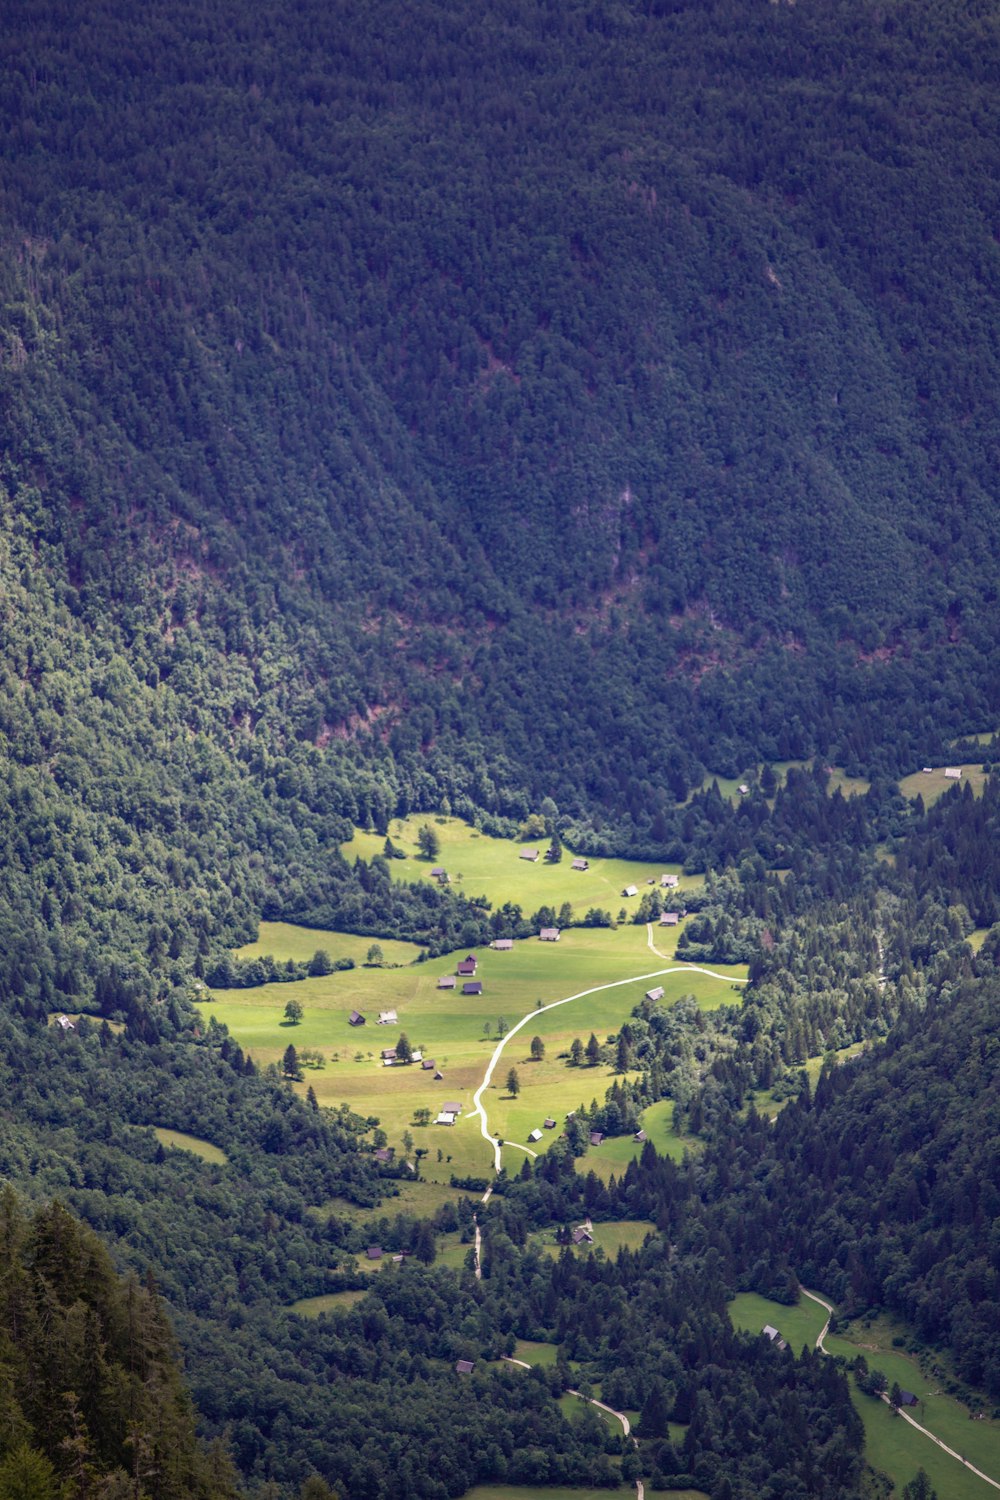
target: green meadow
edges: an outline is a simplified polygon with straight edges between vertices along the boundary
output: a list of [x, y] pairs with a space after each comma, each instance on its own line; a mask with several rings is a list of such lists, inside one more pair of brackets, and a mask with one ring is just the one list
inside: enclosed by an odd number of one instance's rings
[[345, 1312], [362, 1300], [367, 1293], [363, 1290], [347, 1290], [344, 1291], [299, 1299], [291, 1305], [289, 1310], [305, 1317], [314, 1318], [327, 1314]]
[[928, 772], [919, 771], [901, 779], [899, 783], [900, 790], [904, 797], [911, 799], [921, 796], [926, 807], [933, 805], [945, 792], [956, 786], [971, 785], [973, 793], [977, 797], [981, 795], [987, 778], [981, 763], [975, 764], [960, 764], [961, 777], [958, 781], [944, 776], [944, 768], [935, 768]]
[[[445, 1183], [452, 1173], [486, 1175], [492, 1170], [492, 1153], [469, 1109], [497, 1042], [501, 1017], [509, 1029], [524, 1016], [540, 1010], [504, 1048], [484, 1098], [491, 1134], [526, 1147], [529, 1133], [551, 1115], [560, 1123], [569, 1111], [603, 1097], [613, 1074], [610, 1064], [574, 1067], [567, 1061], [571, 1042], [595, 1033], [601, 1043], [619, 1028], [650, 987], [662, 984], [667, 1002], [692, 993], [703, 1010], [738, 1001], [739, 967], [718, 966], [719, 978], [688, 971], [656, 977], [672, 966], [679, 929], [656, 930], [651, 951], [645, 925], [626, 924], [614, 929], [570, 928], [553, 944], [525, 938], [507, 952], [478, 949], [482, 996], [462, 997], [460, 989], [438, 990], [438, 978], [454, 974], [459, 954], [393, 968], [356, 968], [298, 982], [210, 992], [202, 1003], [261, 1064], [279, 1063], [289, 1043], [322, 1054], [324, 1066], [304, 1069], [300, 1091], [311, 1085], [321, 1105], [346, 1104], [366, 1117], [376, 1117], [398, 1150], [408, 1130], [422, 1155], [421, 1175]], [[278, 959], [320, 947], [337, 957], [341, 934], [268, 925], [259, 941]], [[435, 1068], [381, 1066], [380, 1050], [394, 1046], [401, 1031]], [[415, 1124], [414, 1111], [429, 1107], [434, 1118], [445, 1101], [461, 1103], [463, 1113], [454, 1127]], [[282, 1017], [291, 993], [304, 1005], [304, 1020], [292, 1027]], [[504, 1165], [517, 1171], [524, 1154], [513, 1145], [504, 1149]], [[542, 1061], [531, 1060], [529, 1043], [537, 1034], [546, 1051]], [[521, 1092], [511, 1098], [505, 1084], [511, 1067], [517, 1072]], [[396, 1010], [396, 1022], [376, 1025], [380, 1011]], [[533, 1150], [544, 1150], [558, 1132], [545, 1132]], [[348, 1019], [354, 1009], [366, 1017], [364, 1026], [351, 1026]], [[550, 1011], [538, 1008], [566, 1000]], [[658, 1117], [653, 1128], [664, 1134]]]
[[803, 1296], [794, 1307], [775, 1302], [753, 1293], [740, 1293], [730, 1303], [728, 1309], [731, 1322], [736, 1329], [759, 1334], [765, 1325], [775, 1326], [795, 1354], [799, 1354], [804, 1344], [812, 1348], [826, 1321], [827, 1313], [820, 1305]]
[[[708, 790], [713, 782], [717, 784], [722, 797], [735, 805], [741, 798], [740, 786], [759, 779], [763, 764], [748, 768], [742, 774], [729, 778], [707, 774], [698, 790]], [[870, 788], [870, 781], [864, 778], [850, 776], [840, 767], [831, 767], [828, 774], [827, 791], [831, 795], [838, 790], [845, 796], [864, 795]], [[789, 770], [808, 770], [811, 766], [809, 761], [784, 761], [771, 764], [778, 785], [785, 784]]]
[[[915, 1420], [989, 1476], [1000, 1481], [1000, 1423], [992, 1420], [970, 1421], [968, 1407], [945, 1392], [943, 1378], [927, 1373], [934, 1357], [924, 1356], [924, 1370], [917, 1359], [892, 1343], [906, 1336], [901, 1326], [884, 1317], [853, 1322], [840, 1333], [825, 1339], [826, 1352], [852, 1361], [862, 1353], [870, 1366], [883, 1372], [891, 1386], [894, 1381], [920, 1398], [919, 1406], [908, 1409]], [[983, 1500], [996, 1491], [878, 1399], [860, 1391], [851, 1377], [852, 1399], [866, 1428], [865, 1458], [874, 1468], [889, 1475], [899, 1491], [923, 1467], [942, 1500]], [[813, 1346], [827, 1316], [821, 1306], [802, 1296], [794, 1309], [750, 1293], [738, 1295], [728, 1306], [733, 1327], [757, 1332], [767, 1323], [777, 1328], [797, 1355], [803, 1343]]]
[[[573, 853], [565, 848], [561, 862], [551, 865], [543, 858], [549, 842], [546, 837], [526, 843], [518, 840], [493, 838], [457, 819], [434, 816], [418, 816], [392, 822], [388, 831], [393, 843], [407, 858], [389, 861], [391, 877], [398, 881], [430, 880], [430, 868], [440, 866], [447, 870], [452, 887], [468, 896], [485, 895], [496, 908], [509, 901], [516, 903], [529, 915], [545, 904], [557, 909], [567, 901], [579, 918], [592, 906], [610, 911], [614, 918], [622, 908], [635, 908], [639, 897], [623, 898], [622, 889], [634, 883], [642, 894], [651, 881], [658, 886], [662, 873], [678, 875], [680, 891], [702, 884], [700, 877], [682, 875], [679, 865], [590, 857], [588, 871], [572, 871]], [[367, 860], [383, 852], [385, 837], [360, 831], [340, 849], [348, 860], [360, 855]], [[416, 833], [423, 825], [431, 826], [439, 838], [440, 852], [433, 860], [419, 854]], [[540, 856], [534, 863], [520, 857], [527, 848], [537, 848]]]
[[228, 1160], [226, 1153], [219, 1147], [203, 1139], [176, 1130], [153, 1127], [153, 1132], [160, 1144], [167, 1148], [180, 1149], [195, 1154], [207, 1162], [215, 1164], [225, 1164]]
[[[614, 1258], [620, 1249], [639, 1250], [648, 1236], [655, 1232], [649, 1221], [619, 1220], [618, 1221], [596, 1222], [592, 1225], [593, 1242], [569, 1247], [581, 1255], [601, 1249], [608, 1258]], [[553, 1258], [558, 1258], [564, 1248], [556, 1241], [556, 1230], [550, 1227], [530, 1237], [532, 1244]]]

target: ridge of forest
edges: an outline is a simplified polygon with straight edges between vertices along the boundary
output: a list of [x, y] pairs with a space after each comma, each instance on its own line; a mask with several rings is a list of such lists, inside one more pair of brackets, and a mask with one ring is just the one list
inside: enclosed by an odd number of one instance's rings
[[[444, 1500], [480, 1483], [697, 1486], [716, 1500], [874, 1495], [845, 1369], [732, 1331], [725, 1303], [739, 1289], [789, 1300], [806, 1277], [849, 1313], [884, 1307], [948, 1356], [972, 1403], [1000, 1400], [996, 1041], [999, 792], [956, 787], [930, 810], [899, 795], [898, 777], [925, 764], [997, 761], [1000, 688], [998, 451], [999, 17], [985, 2], [516, 0], [474, 16], [451, 0], [240, 5], [11, 0], [0, 23], [0, 307], [0, 1171], [30, 1202], [0, 1204], [5, 1317], [31, 1287], [30, 1354], [6, 1317], [0, 1354], [0, 1497], [29, 1478], [41, 1499], [133, 1495], [233, 1492], [225, 1458], [198, 1448], [151, 1281], [165, 1298], [204, 1435], [228, 1445], [245, 1491], [267, 1500]], [[371, 1152], [372, 1120], [317, 1107], [193, 1010], [193, 987], [266, 917], [414, 941], [433, 954], [485, 942], [508, 913], [339, 852], [352, 831], [435, 809], [509, 836], [532, 814], [575, 851], [657, 858], [699, 875], [677, 956], [749, 964], [746, 995], [716, 1013], [646, 1002], [608, 1043], [622, 1074], [543, 1157], [479, 1208], [483, 1275], [431, 1265], [434, 1232], [474, 1233], [465, 1198], [418, 1223]], [[677, 1165], [648, 1149], [616, 1179], [579, 1169], [589, 1127], [623, 1135], [665, 1098], [697, 1149]], [[531, 1235], [586, 1216], [648, 1220], [646, 1244], [612, 1258], [541, 1255]], [[44, 1434], [41, 1415], [64, 1394], [19, 1374], [68, 1329], [63, 1381], [100, 1369], [99, 1402]], [[640, 1449], [556, 1404], [573, 1379], [640, 1413]], [[521, 1337], [559, 1345], [556, 1369], [526, 1375], [499, 1363]], [[368, 1280], [357, 1264], [371, 1223], [406, 1265]], [[339, 1317], [307, 1322], [290, 1305], [334, 1290], [365, 1294]], [[150, 1127], [213, 1141], [223, 1163], [163, 1149]], [[871, 783], [863, 796], [830, 795], [828, 763]], [[144, 1450], [143, 1420], [175, 1448], [173, 1466]], [[137, 1280], [114, 1284], [90, 1231]], [[120, 1370], [123, 1305], [142, 1323]], [[734, 806], [711, 776], [747, 778]], [[756, 1113], [761, 1095], [784, 1105], [772, 1127]], [[155, 1392], [133, 1382], [139, 1345]], [[802, 1069], [829, 1053], [814, 1089]]]

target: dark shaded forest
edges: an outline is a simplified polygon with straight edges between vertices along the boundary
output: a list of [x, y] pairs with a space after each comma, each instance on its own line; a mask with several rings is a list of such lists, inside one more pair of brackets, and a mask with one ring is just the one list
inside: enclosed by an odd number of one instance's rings
[[[807, 1276], [850, 1310], [887, 1307], [948, 1355], [969, 1385], [998, 1399], [995, 1026], [998, 793], [953, 792], [929, 812], [899, 796], [901, 774], [958, 757], [995, 764], [999, 745], [954, 739], [996, 729], [1000, 704], [998, 445], [998, 16], [984, 3], [516, 0], [475, 13], [450, 1], [279, 3], [10, 0], [0, 23], [0, 1167], [30, 1204], [3, 1203], [0, 1496], [228, 1495], [236, 1484], [221, 1450], [199, 1449], [154, 1286], [164, 1298], [205, 1435], [230, 1447], [243, 1487], [267, 1500], [441, 1500], [487, 1482], [696, 1485], [717, 1500], [862, 1494], [861, 1435], [840, 1369], [733, 1335], [724, 1300], [743, 1287], [788, 1299]], [[501, 1184], [482, 1217], [484, 1277], [433, 1265], [434, 1230], [473, 1231], [467, 1203], [430, 1225], [399, 1211], [367, 1144], [374, 1122], [312, 1107], [216, 1028], [197, 1028], [190, 996], [267, 917], [415, 941], [429, 954], [534, 930], [539, 916], [389, 879], [388, 856], [348, 864], [339, 850], [352, 828], [439, 809], [501, 834], [546, 806], [549, 830], [573, 850], [653, 856], [702, 874], [679, 955], [749, 964], [745, 999], [715, 1015], [647, 1004], [610, 1040], [620, 1076], [534, 1170]], [[662, 1098], [697, 1149], [679, 1166], [648, 1150], [615, 1182], [581, 1169], [590, 1127], [621, 1135]], [[584, 1214], [648, 1219], [647, 1245], [614, 1261], [539, 1258], [528, 1233]], [[572, 1361], [613, 1400], [641, 1411], [639, 1449], [557, 1407]], [[370, 1285], [358, 1271], [360, 1209], [404, 1263]], [[308, 1322], [284, 1310], [299, 1296], [368, 1289], [343, 1319]], [[559, 1343], [555, 1372], [526, 1375], [498, 1362], [520, 1336]], [[152, 1117], [224, 1148], [215, 1166], [158, 1144]], [[828, 764], [872, 780], [865, 798], [829, 795]], [[711, 776], [748, 776], [748, 793], [734, 809]], [[90, 1014], [65, 1036], [49, 1025], [57, 1009]], [[761, 1093], [784, 1105], [773, 1128], [756, 1114]], [[801, 1065], [828, 1053], [815, 1091]], [[777, 786], [775, 762], [810, 763]]]

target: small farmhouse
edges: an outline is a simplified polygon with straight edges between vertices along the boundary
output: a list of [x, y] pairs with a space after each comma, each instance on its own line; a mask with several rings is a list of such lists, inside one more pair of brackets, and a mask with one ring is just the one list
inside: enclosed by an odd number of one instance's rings
[[519, 858], [523, 860], [527, 860], [531, 862], [537, 862], [539, 856], [539, 852], [537, 848], [526, 848], [519, 852]]
[[477, 960], [475, 955], [469, 954], [466, 958], [458, 963], [456, 973], [460, 976], [471, 976], [475, 974], [477, 970]]
[[381, 1259], [383, 1254], [382, 1249], [379, 1245], [372, 1245], [366, 1248], [366, 1258], [372, 1261], [376, 1261]]
[[431, 877], [437, 880], [441, 883], [447, 883], [448, 877], [446, 869], [440, 866], [436, 866], [431, 869], [430, 873]]
[[678, 925], [679, 919], [678, 912], [662, 912], [660, 919], [660, 925], [665, 926], [673, 926]]
[[662, 999], [664, 995], [664, 986], [656, 986], [645, 993], [645, 1000], [653, 1002]]
[[660, 883], [663, 888], [673, 888], [677, 886], [679, 877], [676, 874], [664, 873], [661, 877]]
[[944, 771], [944, 776], [949, 779], [957, 780], [961, 778], [962, 772], [960, 767], [946, 767]]
[[395, 1047], [381, 1050], [381, 1058], [384, 1066], [389, 1066], [394, 1065], [397, 1059], [397, 1055]]
[[351, 1026], [365, 1025], [366, 1023], [364, 1015], [356, 1010], [352, 1010], [348, 1019]]
[[529, 1134], [528, 1138], [530, 1142], [534, 1143], [542, 1139], [542, 1131], [538, 1128], [534, 1128]]
[[587, 859], [578, 857], [573, 860], [571, 864], [571, 870], [578, 871], [587, 871], [589, 868], [589, 862]]
[[496, 951], [511, 951], [513, 948], [513, 940], [509, 938], [499, 938], [492, 942], [491, 947]]
[[449, 1126], [454, 1126], [456, 1119], [456, 1115], [452, 1112], [448, 1110], [442, 1110], [435, 1119], [435, 1124]]
[[483, 983], [480, 981], [468, 981], [462, 985], [462, 995], [477, 996], [483, 994]]
[[604, 1134], [599, 1131], [592, 1131], [590, 1134], [590, 1145], [594, 1147], [599, 1147], [604, 1139]]
[[544, 1119], [544, 1128], [548, 1130], [555, 1129], [557, 1123], [555, 1119], [551, 1117]]
[[644, 1143], [647, 1139], [646, 1133], [643, 1129], [639, 1129], [634, 1135], [633, 1140], [638, 1143]]
[[455, 1367], [456, 1372], [463, 1375], [471, 1374], [474, 1368], [474, 1362], [470, 1360], [461, 1359], [456, 1362]]
[[377, 1025], [395, 1024], [398, 1020], [398, 1015], [396, 1009], [388, 1009], [379, 1013]]
[[541, 941], [554, 942], [559, 941], [560, 935], [560, 929], [553, 927], [544, 927], [540, 930], [539, 937]]
[[437, 987], [439, 990], [450, 989], [454, 989], [456, 985], [456, 978], [452, 975], [443, 975], [438, 978]]
[[635, 897], [638, 893], [637, 886], [631, 884], [622, 889], [622, 895], [625, 897]]

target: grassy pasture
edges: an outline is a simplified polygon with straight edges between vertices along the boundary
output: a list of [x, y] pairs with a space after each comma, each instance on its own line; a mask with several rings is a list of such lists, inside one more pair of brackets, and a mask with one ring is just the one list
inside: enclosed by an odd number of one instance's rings
[[[760, 763], [755, 767], [748, 767], [744, 773], [732, 778], [706, 775], [698, 791], [708, 790], [713, 782], [717, 783], [722, 797], [735, 805], [741, 798], [740, 785], [747, 784], [754, 779], [758, 779], [763, 767]], [[866, 778], [848, 776], [842, 768], [834, 767], [830, 771], [827, 788], [830, 795], [838, 790], [845, 796], [864, 795], [870, 788], [870, 783]], [[811, 764], [807, 761], [784, 761], [771, 764], [777, 783], [783, 786], [791, 769], [807, 770]]]
[[[543, 857], [549, 841], [544, 838], [526, 843], [513, 839], [498, 839], [482, 833], [457, 819], [422, 815], [392, 822], [389, 831], [394, 844], [407, 858], [389, 861], [391, 877], [398, 881], [430, 880], [430, 868], [440, 865], [448, 871], [452, 887], [468, 896], [485, 895], [496, 908], [511, 900], [529, 915], [545, 904], [557, 909], [567, 900], [580, 917], [592, 906], [610, 911], [614, 918], [622, 907], [634, 910], [639, 898], [623, 898], [621, 892], [628, 884], [637, 884], [641, 895], [651, 877], [658, 886], [661, 873], [677, 873], [681, 890], [701, 884], [701, 877], [682, 876], [679, 865], [590, 857], [588, 871], [572, 871], [572, 852], [564, 849], [562, 862], [550, 866]], [[360, 831], [340, 849], [349, 860], [360, 854], [365, 860], [382, 853], [385, 837]], [[426, 823], [439, 835], [440, 854], [431, 861], [418, 853], [417, 832]], [[527, 847], [539, 848], [539, 859], [534, 864], [519, 857]]]
[[934, 768], [928, 773], [918, 771], [901, 779], [899, 785], [902, 795], [910, 800], [920, 795], [926, 807], [932, 806], [946, 792], [955, 786], [962, 787], [967, 783], [971, 785], [974, 796], [981, 796], [987, 777], [980, 764], [961, 764], [962, 777], [958, 781], [945, 777], [943, 768]]
[[364, 964], [367, 953], [373, 941], [378, 941], [383, 951], [385, 966], [407, 965], [416, 959], [420, 951], [416, 944], [388, 938], [379, 939], [323, 929], [314, 929], [283, 922], [260, 921], [258, 940], [239, 948], [236, 956], [243, 959], [270, 956], [281, 962], [290, 960], [307, 963], [318, 949], [325, 951], [332, 960], [352, 958], [358, 966]]
[[227, 1163], [228, 1157], [222, 1149], [206, 1140], [175, 1130], [157, 1127], [153, 1127], [153, 1132], [160, 1144], [167, 1148], [179, 1149], [193, 1153], [209, 1163], [221, 1165]]
[[[649, 1221], [620, 1220], [622, 1221], [594, 1222], [593, 1227], [593, 1244], [584, 1243], [577, 1247], [569, 1247], [581, 1255], [601, 1248], [610, 1259], [616, 1256], [619, 1250], [625, 1248], [632, 1250], [640, 1249], [648, 1236], [656, 1231]], [[552, 1258], [558, 1258], [564, 1248], [556, 1242], [556, 1232], [554, 1228], [548, 1228], [531, 1237], [533, 1244]]]
[[[439, 975], [454, 973], [457, 954], [396, 969], [356, 969], [301, 981], [294, 989], [304, 1008], [304, 1022], [293, 1027], [282, 1022], [290, 987], [280, 984], [210, 993], [203, 1004], [261, 1064], [279, 1062], [289, 1042], [324, 1053], [326, 1067], [306, 1070], [302, 1090], [311, 1084], [321, 1104], [347, 1103], [364, 1116], [377, 1117], [397, 1150], [407, 1128], [427, 1154], [421, 1168], [423, 1176], [447, 1183], [451, 1173], [485, 1175], [491, 1170], [491, 1153], [468, 1111], [497, 1039], [497, 1021], [502, 1015], [510, 1025], [537, 1007], [606, 984], [615, 986], [540, 1014], [506, 1045], [484, 1100], [492, 1133], [522, 1143], [550, 1112], [556, 1119], [595, 1097], [602, 1099], [612, 1075], [610, 1066], [571, 1068], [565, 1055], [577, 1035], [585, 1042], [593, 1030], [601, 1041], [617, 1030], [653, 983], [663, 983], [667, 1000], [692, 992], [705, 1010], [737, 1000], [731, 980], [743, 976], [738, 968], [720, 968], [721, 980], [686, 971], [654, 980], [651, 976], [672, 965], [677, 929], [654, 933], [658, 952], [648, 949], [646, 926], [625, 925], [616, 929], [568, 929], [556, 945], [526, 938], [507, 953], [478, 950], [484, 994], [474, 998], [436, 989]], [[385, 1069], [378, 1061], [380, 1049], [394, 1045], [401, 1030], [445, 1075], [440, 1083], [418, 1066]], [[412, 1112], [423, 1105], [436, 1113], [445, 1099], [461, 1102], [464, 1114], [454, 1127], [415, 1126]], [[504, 1082], [512, 1065], [518, 1072], [522, 1092], [515, 1100], [507, 1096]], [[546, 1044], [542, 1062], [530, 1061], [530, 1040], [537, 1033]], [[398, 1023], [382, 1027], [374, 1024], [379, 1010], [397, 1009]], [[505, 1152], [507, 1168], [518, 1169], [524, 1154], [513, 1148]], [[365, 1027], [350, 1027], [347, 1018], [354, 1008], [368, 1017]], [[324, 934], [333, 955], [337, 934]], [[539, 1149], [555, 1135], [546, 1131]]]
[[[616, 1500], [628, 1495], [634, 1497], [636, 1492], [634, 1486], [622, 1486], [614, 1490], [591, 1488], [556, 1486], [544, 1486], [482, 1485], [469, 1489], [464, 1500]], [[670, 1500], [693, 1500], [701, 1492], [687, 1491], [672, 1491]], [[577, 1398], [569, 1398], [573, 1403], [578, 1404]]]
[[[862, 1352], [870, 1367], [882, 1370], [891, 1385], [895, 1381], [918, 1396], [920, 1404], [907, 1410], [916, 1420], [990, 1476], [1000, 1481], [1000, 1420], [969, 1421], [969, 1408], [945, 1390], [945, 1376], [931, 1374], [932, 1367], [943, 1368], [944, 1356], [924, 1355], [923, 1360], [893, 1345], [893, 1339], [906, 1337], [905, 1326], [883, 1315], [872, 1319], [853, 1320], [843, 1331], [825, 1340], [829, 1351], [852, 1359]], [[970, 1494], [984, 1492], [988, 1487], [970, 1475], [969, 1479], [976, 1487]], [[940, 1458], [953, 1470], [961, 1471], [961, 1466], [941, 1453]], [[923, 1446], [933, 1446], [910, 1428], [909, 1435]], [[960, 1493], [952, 1480], [952, 1488], [938, 1486], [942, 1493]], [[897, 1418], [891, 1418], [894, 1425], [902, 1425]]]
[[[670, 1156], [679, 1162], [686, 1151], [695, 1152], [701, 1148], [696, 1138], [679, 1135], [673, 1125], [674, 1100], [662, 1099], [642, 1111], [641, 1126], [659, 1154]], [[576, 1170], [585, 1173], [592, 1171], [605, 1183], [613, 1176], [620, 1179], [630, 1162], [641, 1155], [643, 1144], [628, 1136], [606, 1138], [598, 1148], [591, 1148], [586, 1155], [576, 1160]]]
[[740, 1293], [730, 1303], [728, 1309], [731, 1322], [736, 1329], [756, 1334], [767, 1324], [777, 1328], [795, 1354], [799, 1354], [804, 1344], [812, 1348], [826, 1321], [827, 1315], [822, 1306], [802, 1296], [797, 1306], [789, 1306], [775, 1302], [753, 1293]]
[[[827, 1352], [852, 1360], [862, 1352], [871, 1368], [882, 1370], [888, 1381], [919, 1395], [922, 1405], [908, 1409], [919, 1423], [994, 1479], [1000, 1480], [1000, 1423], [994, 1421], [970, 1422], [967, 1407], [939, 1389], [943, 1382], [923, 1373], [917, 1360], [892, 1344], [892, 1339], [905, 1331], [886, 1317], [853, 1322], [844, 1333], [825, 1339]], [[852, 1398], [866, 1431], [865, 1458], [875, 1468], [889, 1474], [899, 1491], [922, 1465], [942, 1500], [985, 1500], [994, 1490], [897, 1415], [884, 1403], [859, 1391], [851, 1377]], [[827, 1316], [822, 1308], [804, 1297], [794, 1309], [754, 1294], [739, 1294], [728, 1306], [733, 1326], [757, 1332], [766, 1322], [777, 1328], [796, 1354], [805, 1342], [812, 1346]]]
[[364, 1290], [348, 1290], [334, 1293], [302, 1298], [291, 1304], [289, 1310], [305, 1317], [314, 1318], [330, 1313], [345, 1312], [362, 1300], [366, 1294]]

